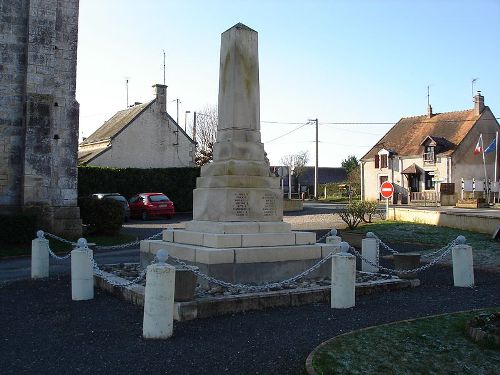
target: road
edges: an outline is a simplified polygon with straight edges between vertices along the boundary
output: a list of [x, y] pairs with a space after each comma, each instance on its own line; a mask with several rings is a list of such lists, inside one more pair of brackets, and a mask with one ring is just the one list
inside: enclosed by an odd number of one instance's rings
[[[192, 215], [189, 213], [180, 213], [172, 219], [163, 219], [146, 221], [132, 220], [123, 226], [122, 232], [134, 235], [139, 239], [144, 239], [160, 232], [168, 227], [179, 228], [183, 228], [186, 221], [192, 220]], [[0, 260], [0, 282], [5, 281], [31, 278], [30, 277], [31, 260], [29, 256], [23, 257], [4, 259]], [[127, 262], [139, 262], [139, 248], [136, 246], [132, 248], [116, 250], [95, 251], [95, 257], [97, 264], [107, 264]], [[290, 218], [311, 215], [317, 215], [317, 217], [326, 216], [345, 206], [345, 204], [332, 204], [312, 202], [304, 202], [304, 210], [300, 212], [291, 212], [285, 213], [285, 219]], [[423, 207], [419, 209], [436, 210], [464, 214], [494, 217], [500, 217], [500, 209], [489, 208], [469, 209], [461, 209], [453, 207]], [[51, 258], [51, 264], [50, 269], [51, 275], [55, 274], [68, 273], [70, 270], [70, 260], [61, 261]], [[310, 222], [316, 228], [300, 228], [306, 230], [317, 229], [321, 227], [317, 223]]]

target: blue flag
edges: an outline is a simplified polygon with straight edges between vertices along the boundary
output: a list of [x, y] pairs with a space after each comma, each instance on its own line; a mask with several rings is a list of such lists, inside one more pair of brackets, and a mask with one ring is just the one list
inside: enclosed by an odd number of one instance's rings
[[484, 151], [485, 154], [491, 152], [495, 151], [496, 149], [496, 137]]

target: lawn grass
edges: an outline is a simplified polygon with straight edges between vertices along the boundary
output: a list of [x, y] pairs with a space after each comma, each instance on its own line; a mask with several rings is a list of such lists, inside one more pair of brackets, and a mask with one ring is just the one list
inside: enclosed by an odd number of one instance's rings
[[374, 232], [383, 242], [399, 242], [416, 243], [434, 245], [437, 247], [441, 247], [447, 244], [461, 235], [465, 236], [467, 244], [471, 245], [475, 249], [479, 249], [500, 254], [500, 242], [492, 239], [490, 235], [459, 229], [410, 222], [392, 221], [379, 221], [371, 223], [363, 224], [349, 232], [365, 234], [368, 232]]
[[[85, 238], [89, 243], [94, 243], [101, 246], [117, 245], [132, 242], [136, 240], [135, 236], [127, 234], [119, 234], [114, 236], [92, 235], [86, 235]], [[5, 257], [14, 256], [31, 255], [31, 242], [26, 244], [6, 245], [0, 245], [0, 258]], [[72, 250], [73, 246], [54, 239], [48, 238], [49, 242], [49, 246], [52, 251], [56, 253], [66, 253]], [[76, 239], [69, 239], [75, 242], [76, 242]]]
[[312, 360], [313, 369], [319, 374], [485, 374], [500, 374], [500, 350], [491, 345], [479, 344], [471, 340], [465, 332], [465, 324], [472, 317], [481, 313], [491, 312], [500, 310], [496, 308], [470, 312], [456, 313], [380, 326], [337, 337], [318, 349]]

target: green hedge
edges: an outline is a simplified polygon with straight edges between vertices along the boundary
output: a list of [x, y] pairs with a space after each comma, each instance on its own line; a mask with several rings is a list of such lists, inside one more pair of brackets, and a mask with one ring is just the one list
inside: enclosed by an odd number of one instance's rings
[[36, 237], [36, 230], [37, 220], [36, 216], [23, 214], [17, 214], [15, 215], [0, 215], [0, 244], [23, 244], [30, 243], [32, 239]]
[[88, 225], [87, 230], [87, 234], [95, 234], [114, 235], [118, 234], [122, 226], [124, 218], [124, 209], [121, 203], [110, 199], [100, 199], [93, 197], [85, 197], [77, 199], [80, 209], [82, 223]]
[[128, 199], [137, 193], [152, 192], [160, 192], [165, 194], [174, 202], [177, 212], [187, 212], [192, 211], [193, 194], [193, 190], [196, 186], [196, 179], [200, 174], [200, 168], [196, 167], [178, 168], [154, 168], [150, 169], [128, 168], [117, 168], [87, 167], [78, 167], [78, 193], [79, 197], [88, 196], [94, 193], [119, 193]]

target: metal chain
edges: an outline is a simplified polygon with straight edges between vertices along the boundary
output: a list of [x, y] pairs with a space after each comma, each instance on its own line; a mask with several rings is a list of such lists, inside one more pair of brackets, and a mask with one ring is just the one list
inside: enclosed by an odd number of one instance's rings
[[[443, 247], [432, 252], [428, 254], [422, 255], [423, 258], [429, 258], [440, 253], [445, 251], [450, 247], [452, 247], [458, 244], [458, 243], [457, 239], [454, 239], [448, 244]], [[386, 244], [377, 236], [372, 232], [373, 233], [373, 237], [377, 240], [377, 243], [393, 254], [399, 254], [399, 252], [391, 248]]]
[[407, 270], [396, 270], [384, 267], [376, 264], [372, 262], [368, 259], [362, 256], [362, 254], [357, 251], [354, 247], [350, 247], [350, 250], [359, 258], [372, 266], [384, 271], [386, 271], [390, 273], [403, 274], [417, 273], [425, 270], [433, 266], [447, 255], [452, 251], [452, 247], [450, 247], [438, 257], [437, 257], [430, 262], [421, 267], [415, 269]]
[[398, 254], [398, 251], [395, 250], [390, 247], [386, 244], [376, 235], [372, 231], [373, 239], [374, 237], [377, 241], [377, 243], [380, 247], [380, 245], [387, 250], [393, 254]]
[[162, 231], [147, 238], [128, 243], [118, 245], [108, 246], [94, 246], [95, 249], [100, 250], [120, 249], [138, 245], [140, 245], [140, 241], [151, 240], [161, 237], [163, 233], [163, 231]]
[[68, 259], [71, 255], [71, 251], [67, 254], [64, 256], [59, 256], [54, 253], [50, 248], [51, 247], [47, 246], [48, 251], [50, 255], [54, 258], [58, 260], [63, 260]]
[[216, 279], [201, 272], [194, 267], [187, 264], [175, 256], [169, 255], [175, 262], [187, 268], [191, 272], [199, 277], [204, 279], [211, 283], [221, 286], [228, 289], [243, 289], [251, 292], [255, 292], [272, 289], [279, 288], [292, 283], [304, 277], [317, 269], [329, 259], [333, 256], [333, 251], [324, 258], [309, 268], [297, 275], [279, 282], [276, 282], [259, 285], [235, 284]]
[[73, 246], [77, 244], [76, 243], [65, 239], [50, 233], [44, 231], [43, 234], [47, 236], [57, 240], [61, 242], [73, 245]]
[[[91, 253], [87, 247], [87, 254], [92, 265], [93, 270], [94, 274], [95, 274], [103, 278], [110, 284], [117, 287], [126, 287], [139, 282], [143, 280], [146, 276], [147, 269], [145, 267], [138, 276], [132, 280], [125, 282], [119, 282], [108, 277], [106, 273], [100, 269], [96, 262], [91, 254]], [[153, 264], [157, 262], [156, 256], [150, 264]]]
[[330, 235], [330, 231], [328, 231], [328, 232], [316, 241], [316, 243], [319, 243], [323, 240]]

